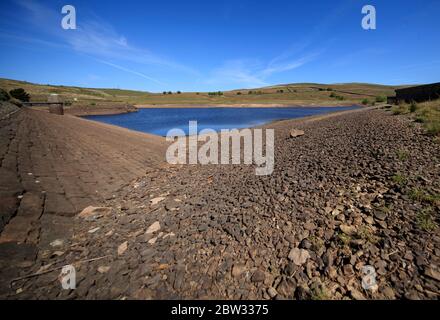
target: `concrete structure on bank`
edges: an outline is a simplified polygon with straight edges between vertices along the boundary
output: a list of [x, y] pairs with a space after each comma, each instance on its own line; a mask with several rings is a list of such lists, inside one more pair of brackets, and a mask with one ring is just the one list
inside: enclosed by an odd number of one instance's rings
[[396, 89], [396, 97], [388, 97], [387, 102], [391, 104], [401, 102], [406, 102], [408, 103], [412, 101], [421, 102], [425, 101], [434, 100], [440, 98], [440, 82], [436, 83], [411, 87], [399, 89]]

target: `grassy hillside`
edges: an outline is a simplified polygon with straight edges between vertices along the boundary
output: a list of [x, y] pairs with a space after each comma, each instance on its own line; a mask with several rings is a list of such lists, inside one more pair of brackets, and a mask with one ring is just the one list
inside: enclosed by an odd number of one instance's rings
[[46, 101], [49, 94], [54, 93], [58, 94], [65, 100], [84, 105], [108, 102], [118, 102], [149, 105], [160, 104], [286, 104], [306, 105], [310, 104], [333, 105], [360, 103], [367, 98], [369, 103], [375, 101], [377, 97], [385, 97], [389, 95], [394, 95], [394, 91], [397, 87], [361, 83], [333, 84], [329, 85], [312, 83], [286, 84], [254, 89], [246, 89], [227, 91], [218, 94], [203, 92], [190, 92], [166, 94], [160, 93], [151, 93], [139, 91], [114, 89], [85, 88], [64, 86], [42, 85], [21, 81], [5, 79], [0, 79], [0, 88], [9, 90], [20, 87], [30, 93], [32, 101]]
[[20, 81], [0, 78], [0, 87], [8, 91], [19, 87], [24, 89], [31, 94], [31, 101], [47, 101], [48, 95], [52, 93], [59, 94], [63, 99], [72, 101], [76, 98], [79, 101], [97, 101], [95, 102], [104, 101], [127, 101], [134, 98], [141, 99], [150, 95], [146, 92], [129, 90], [111, 89], [87, 88], [68, 86], [61, 86], [36, 84], [24, 81]]

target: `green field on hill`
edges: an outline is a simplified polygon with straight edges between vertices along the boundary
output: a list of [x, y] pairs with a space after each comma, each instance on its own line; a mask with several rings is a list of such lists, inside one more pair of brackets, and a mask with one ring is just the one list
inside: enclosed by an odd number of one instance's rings
[[308, 83], [286, 84], [260, 88], [212, 92], [174, 92], [152, 93], [141, 91], [118, 89], [84, 88], [80, 87], [33, 84], [28, 82], [5, 79], [0, 79], [0, 88], [7, 90], [18, 88], [24, 88], [31, 96], [31, 101], [47, 101], [48, 94], [56, 93], [64, 100], [83, 105], [104, 102], [119, 102], [142, 105], [185, 104], [203, 105], [238, 104], [254, 104], [307, 105], [311, 104], [332, 105], [370, 103], [395, 94], [394, 90], [400, 87], [371, 84], [356, 83], [338, 84], [326, 84]]

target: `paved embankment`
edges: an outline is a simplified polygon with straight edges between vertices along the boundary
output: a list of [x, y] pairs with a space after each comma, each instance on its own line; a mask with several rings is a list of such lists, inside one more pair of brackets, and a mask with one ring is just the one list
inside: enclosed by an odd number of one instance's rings
[[117, 189], [161, 164], [165, 145], [162, 138], [93, 122], [67, 115], [59, 116], [40, 111], [23, 109], [10, 116], [0, 120], [0, 244], [1, 282], [17, 272], [14, 262], [21, 266], [30, 266], [34, 264], [38, 252], [48, 247], [55, 240], [71, 238], [73, 230], [73, 216], [89, 205], [96, 205], [113, 196]]

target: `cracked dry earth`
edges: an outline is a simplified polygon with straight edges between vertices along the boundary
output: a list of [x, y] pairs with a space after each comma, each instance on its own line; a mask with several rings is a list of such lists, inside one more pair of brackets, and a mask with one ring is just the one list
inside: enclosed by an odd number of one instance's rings
[[[394, 116], [384, 110], [361, 110], [308, 119], [283, 121], [267, 126], [275, 129], [275, 170], [271, 176], [256, 176], [253, 167], [241, 165], [193, 166], [163, 166], [152, 169], [115, 192], [115, 197], [108, 197], [96, 204], [105, 208], [90, 211], [82, 217], [70, 218], [73, 225], [72, 235], [59, 243], [39, 249], [33, 262], [16, 269], [17, 277], [41, 272], [38, 276], [15, 281], [3, 297], [11, 299], [172, 299], [176, 298], [191, 299], [438, 299], [440, 294], [440, 233], [438, 229], [440, 205], [440, 145], [434, 137], [425, 135], [419, 125], [402, 116]], [[76, 269], [77, 289], [63, 290], [58, 279], [60, 266], [73, 263]], [[376, 284], [363, 290], [364, 266], [372, 266]], [[291, 138], [289, 133], [292, 128], [304, 130], [304, 136]]]

